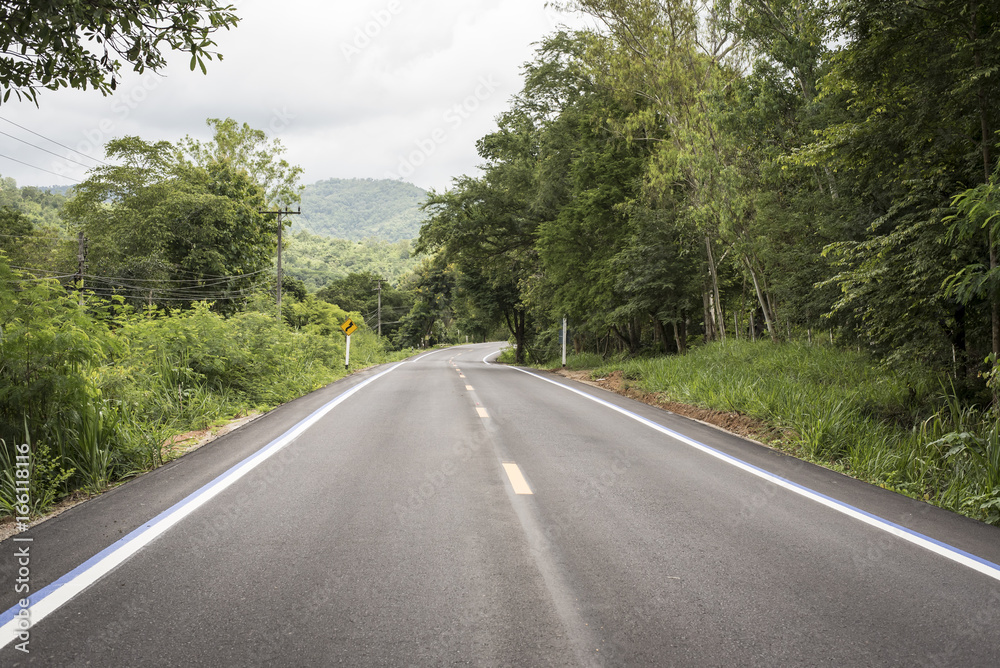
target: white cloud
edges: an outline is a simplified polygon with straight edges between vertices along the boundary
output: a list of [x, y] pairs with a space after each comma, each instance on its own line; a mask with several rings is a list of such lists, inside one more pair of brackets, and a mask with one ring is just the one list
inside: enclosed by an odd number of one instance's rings
[[[335, 4], [316, 0], [290, 0], [280, 4], [252, 0], [235, 3], [243, 20], [235, 30], [216, 36], [224, 61], [208, 63], [208, 76], [189, 71], [187, 58], [173, 56], [166, 77], [128, 75], [118, 92], [108, 99], [93, 91], [43, 91], [39, 106], [13, 102], [0, 106], [0, 116], [96, 157], [104, 156], [99, 146], [112, 137], [130, 134], [153, 140], [176, 140], [186, 135], [207, 138], [207, 117], [231, 117], [278, 136], [287, 148], [286, 159], [305, 168], [305, 183], [332, 177], [385, 177], [394, 173], [425, 188], [445, 189], [458, 175], [474, 173], [479, 162], [474, 142], [495, 127], [494, 120], [521, 86], [520, 66], [532, 57], [533, 44], [555, 29], [558, 22], [582, 23], [573, 17], [555, 14], [544, 7], [544, 0], [443, 0], [427, 4], [406, 0], [372, 0]], [[64, 175], [63, 179], [0, 158], [0, 174], [14, 177], [22, 185], [49, 185], [82, 178], [86, 170], [0, 135], [0, 153]], [[0, 129], [81, 162], [88, 161], [0, 121]]]

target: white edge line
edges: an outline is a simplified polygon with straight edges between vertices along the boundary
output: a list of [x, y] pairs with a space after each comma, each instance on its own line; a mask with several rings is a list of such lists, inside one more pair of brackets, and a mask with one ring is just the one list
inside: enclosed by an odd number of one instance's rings
[[416, 358], [411, 360], [407, 360], [407, 362], [416, 362], [421, 360], [431, 355], [446, 351], [450, 351], [454, 350], [454, 347], [449, 347], [445, 348], [442, 348], [428, 352]]
[[339, 404], [367, 385], [396, 369], [406, 362], [400, 362], [347, 390], [318, 409], [273, 441], [158, 515], [44, 588], [30, 595], [31, 604], [28, 608], [30, 623], [28, 629], [20, 629], [17, 614], [22, 608], [18, 603], [0, 615], [0, 649], [17, 639], [17, 632], [29, 629], [95, 582], [276, 453], [287, 446]]
[[621, 407], [572, 387], [518, 367], [508, 367], [562, 388], [605, 406], [668, 436], [754, 475], [832, 509], [981, 573], [996, 580], [1000, 580], [1000, 565], [994, 563], [855, 507], [827, 496], [708, 446]]

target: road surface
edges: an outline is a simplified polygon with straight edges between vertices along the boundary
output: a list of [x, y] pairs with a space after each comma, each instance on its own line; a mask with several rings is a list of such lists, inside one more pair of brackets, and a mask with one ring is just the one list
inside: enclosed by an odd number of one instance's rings
[[[1000, 657], [1000, 531], [808, 464], [696, 422], [554, 375], [488, 363], [498, 343], [449, 348], [362, 372], [276, 410], [203, 448], [0, 544], [1, 666], [440, 666], [849, 666], [866, 665], [997, 666]], [[33, 607], [22, 613], [14, 584], [21, 578], [30, 586]], [[31, 615], [31, 628], [18, 637], [16, 614]]]

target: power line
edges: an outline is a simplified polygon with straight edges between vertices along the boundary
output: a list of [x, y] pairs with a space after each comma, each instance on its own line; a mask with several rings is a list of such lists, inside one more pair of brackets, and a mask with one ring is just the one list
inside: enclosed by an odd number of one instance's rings
[[83, 183], [76, 179], [45, 169], [6, 155], [0, 153], [0, 157], [5, 158], [14, 162], [30, 167], [34, 169], [52, 174], [62, 179], [73, 181], [78, 184]]
[[[97, 280], [146, 282], [165, 283], [192, 283], [196, 284], [209, 279], [221, 282], [228, 280], [254, 276], [271, 271], [269, 268], [237, 275], [216, 275], [206, 274], [197, 279], [165, 279], [129, 277], [111, 277], [95, 275], [84, 275], [84, 278]], [[58, 271], [45, 269], [16, 266], [12, 266], [11, 268], [27, 271], [47, 273], [58, 273]], [[173, 272], [195, 273], [179, 269], [169, 269]], [[148, 289], [148, 286], [137, 286], [141, 289]], [[77, 241], [74, 239], [60, 239], [68, 241]]]
[[[240, 290], [224, 293], [194, 294], [189, 295], [168, 293], [160, 294], [154, 289], [152, 295], [130, 295], [134, 299], [139, 299], [144, 301], [171, 302], [210, 301], [230, 301], [245, 298], [253, 294], [240, 288]], [[84, 291], [101, 297], [126, 296], [113, 287], [94, 286], [87, 286]], [[40, 277], [25, 277], [3, 280], [7, 283], [18, 283], [26, 281], [45, 281], [76, 277], [78, 274], [61, 274], [63, 275]]]
[[91, 170], [92, 165], [87, 165], [68, 157], [62, 156], [54, 152], [31, 143], [5, 132], [0, 131], [1, 134], [22, 143], [47, 153], [63, 160], [69, 161]]
[[6, 282], [11, 283], [15, 283], [25, 281], [39, 281], [56, 280], [64, 278], [69, 278], [75, 276], [75, 274], [64, 274], [64, 275], [37, 277], [26, 277], [10, 279], [6, 279]]
[[30, 239], [41, 239], [63, 241], [74, 241], [76, 240], [68, 237], [62, 237], [30, 234], [20, 235], [16, 235], [0, 234], [0, 238]]
[[51, 270], [31, 268], [11, 265], [10, 269], [14, 269], [24, 271], [43, 273], [49, 273], [58, 274], [60, 270]]
[[123, 295], [112, 290], [102, 289], [95, 289], [87, 287], [85, 291], [93, 294], [98, 297], [110, 297], [121, 296], [136, 300], [148, 302], [194, 302], [205, 301], [209, 302], [224, 301], [235, 301], [246, 298], [252, 293], [238, 293], [223, 295], [201, 295], [194, 297], [189, 296], [183, 297], [160, 296], [128, 295]]
[[59, 146], [63, 148], [87, 158], [108, 166], [112, 166], [110, 164], [98, 158], [93, 157], [71, 148], [14, 122], [2, 117], [0, 119], [19, 128]]
[[[268, 269], [237, 275], [201, 275], [201, 278], [195, 279], [173, 279], [118, 277], [109, 277], [93, 275], [85, 275], [85, 278], [110, 281], [164, 283], [191, 283], [193, 288], [202, 285], [212, 285], [229, 281], [235, 279], [250, 277], [264, 273], [269, 272], [269, 268]], [[137, 286], [141, 289], [149, 289], [145, 286]], [[213, 281], [206, 284], [205, 281]]]

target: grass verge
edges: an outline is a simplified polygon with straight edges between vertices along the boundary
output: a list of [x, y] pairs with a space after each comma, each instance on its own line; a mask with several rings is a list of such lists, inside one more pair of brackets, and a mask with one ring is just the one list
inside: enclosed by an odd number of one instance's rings
[[994, 411], [960, 403], [945, 381], [917, 371], [886, 371], [861, 354], [823, 346], [810, 346], [803, 343], [731, 342], [706, 346], [678, 356], [595, 363], [594, 358], [567, 359], [567, 368], [581, 368], [591, 364], [593, 379], [620, 373], [626, 385], [659, 399], [748, 416], [773, 428], [768, 444], [815, 463], [995, 525], [1000, 525], [1000, 424]]

